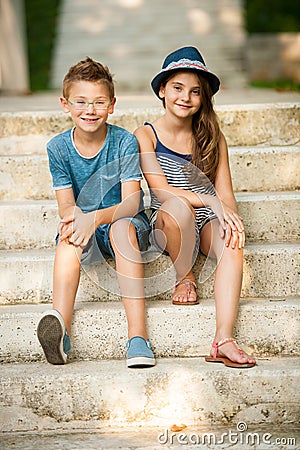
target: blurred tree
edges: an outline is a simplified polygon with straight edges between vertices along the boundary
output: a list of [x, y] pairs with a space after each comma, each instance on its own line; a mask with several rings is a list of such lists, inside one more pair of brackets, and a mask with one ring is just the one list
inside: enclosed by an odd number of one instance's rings
[[300, 5], [299, 0], [245, 0], [245, 18], [246, 28], [249, 33], [256, 33], [299, 32], [300, 30]]
[[49, 88], [49, 82], [52, 57], [59, 9], [61, 0], [33, 0], [25, 0], [25, 7], [27, 34], [30, 83], [32, 91], [41, 90], [45, 90]]
[[0, 3], [0, 91], [10, 94], [29, 94], [29, 85], [28, 66], [26, 46], [26, 36], [24, 14], [24, 5], [23, 0], [1, 0]]

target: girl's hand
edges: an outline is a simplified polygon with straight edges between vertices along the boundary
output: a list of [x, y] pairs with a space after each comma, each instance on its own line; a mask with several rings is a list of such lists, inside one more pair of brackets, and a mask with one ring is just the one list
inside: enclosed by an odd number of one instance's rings
[[245, 236], [243, 222], [243, 218], [238, 215], [239, 214], [220, 200], [216, 196], [212, 196], [207, 205], [211, 208], [218, 218], [220, 223], [220, 235], [223, 240], [225, 237], [225, 245], [228, 247], [231, 243], [231, 247], [234, 248], [238, 245], [238, 248], [243, 248], [245, 243]]
[[226, 247], [232, 246], [231, 247], [233, 250], [237, 245], [239, 249], [243, 248], [245, 244], [245, 235], [244, 231], [240, 232], [237, 230], [233, 230], [227, 222], [226, 224], [225, 243]]
[[225, 244], [228, 248], [230, 244], [232, 249], [236, 248], [237, 245], [239, 249], [244, 248], [245, 240], [245, 236], [243, 222], [243, 218], [231, 208], [224, 203], [222, 203], [224, 210], [224, 216], [226, 223], [226, 229]]

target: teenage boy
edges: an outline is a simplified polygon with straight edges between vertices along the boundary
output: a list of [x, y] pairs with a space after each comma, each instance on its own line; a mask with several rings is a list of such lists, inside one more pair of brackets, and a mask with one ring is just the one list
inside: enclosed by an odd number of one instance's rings
[[140, 183], [141, 177], [137, 141], [133, 135], [122, 128], [107, 123], [108, 115], [113, 113], [116, 100], [114, 94], [114, 83], [108, 68], [88, 57], [70, 68], [63, 81], [63, 95], [60, 99], [63, 111], [70, 114], [74, 123], [74, 128], [54, 137], [47, 145], [49, 164], [61, 220], [58, 233], [54, 267], [53, 298], [53, 309], [43, 314], [38, 324], [37, 335], [49, 363], [56, 364], [65, 364], [71, 345], [71, 325], [75, 299], [80, 277], [80, 265], [95, 262], [95, 255], [101, 260], [111, 256], [115, 258], [117, 275], [128, 324], [128, 337], [126, 358], [128, 367], [153, 366], [155, 362], [147, 332], [144, 293], [144, 276], [140, 250], [146, 250], [148, 242], [149, 226], [147, 218], [143, 210]]

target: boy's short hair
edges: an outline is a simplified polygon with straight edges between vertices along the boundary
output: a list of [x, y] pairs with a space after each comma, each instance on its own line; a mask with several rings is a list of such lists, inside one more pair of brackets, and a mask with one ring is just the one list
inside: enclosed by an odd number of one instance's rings
[[106, 84], [109, 90], [110, 100], [114, 99], [114, 84], [112, 75], [107, 67], [87, 56], [86, 59], [80, 61], [76, 64], [71, 67], [68, 72], [65, 76], [63, 82], [63, 94], [64, 98], [68, 98], [69, 93], [72, 83], [78, 81], [100, 82]]

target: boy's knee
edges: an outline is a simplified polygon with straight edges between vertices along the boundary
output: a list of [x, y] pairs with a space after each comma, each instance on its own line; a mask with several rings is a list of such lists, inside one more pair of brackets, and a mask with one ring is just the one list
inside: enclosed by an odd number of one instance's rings
[[75, 247], [74, 245], [70, 244], [66, 241], [59, 241], [56, 248], [56, 257], [55, 261], [64, 261], [66, 265], [70, 266], [71, 265], [75, 264], [76, 266], [80, 265], [83, 249], [80, 247]]
[[110, 233], [110, 239], [111, 237], [114, 241], [125, 240], [123, 239], [128, 239], [131, 241], [136, 239], [136, 229], [133, 223], [126, 219], [119, 219], [111, 225], [109, 235]]

